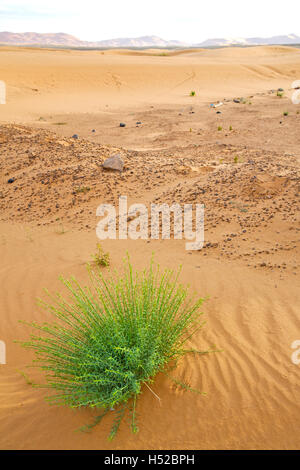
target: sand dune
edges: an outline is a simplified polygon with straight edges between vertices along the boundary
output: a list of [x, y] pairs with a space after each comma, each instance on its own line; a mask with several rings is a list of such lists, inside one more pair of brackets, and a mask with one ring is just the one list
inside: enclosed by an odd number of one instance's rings
[[[298, 432], [299, 396], [297, 367], [290, 362], [290, 345], [299, 326], [298, 310], [299, 300], [296, 281], [268, 279], [263, 272], [250, 272], [247, 268], [211, 259], [203, 261], [187, 255], [177, 255], [185, 251], [171, 242], [151, 245], [145, 248], [144, 244], [132, 245], [136, 266], [142, 267], [154, 248], [161, 263], [175, 267], [179, 261], [184, 263], [183, 279], [204, 295], [211, 294], [211, 299], [204, 308], [208, 322], [206, 328], [192, 341], [191, 346], [204, 349], [216, 343], [224, 352], [205, 357], [185, 357], [174, 376], [206, 392], [207, 396], [203, 397], [176, 390], [165, 376], [159, 377], [152, 388], [161, 398], [162, 406], [149, 390], [143, 390], [138, 409], [139, 434], [131, 436], [125, 422], [115, 442], [108, 444], [107, 437], [112, 420], [108, 418], [88, 436], [73, 431], [91, 420], [95, 413], [87, 410], [75, 411], [50, 407], [44, 401], [45, 392], [30, 387], [16, 370], [26, 371], [31, 380], [39, 381], [38, 373], [26, 368], [31, 356], [12, 343], [14, 338], [25, 339], [30, 331], [16, 322], [20, 317], [43, 322], [48, 317], [36, 307], [34, 300], [45, 286], [53, 290], [60, 289], [56, 274], [62, 272], [66, 275], [74, 274], [82, 280], [85, 276], [84, 264], [94, 249], [94, 233], [75, 233], [70, 231], [63, 235], [50, 231], [31, 231], [31, 242], [24, 227], [17, 230], [1, 225], [1, 235], [6, 238], [6, 250], [0, 250], [3, 261], [1, 273], [1, 312], [5, 312], [1, 330], [9, 346], [9, 364], [1, 369], [1, 448], [94, 449], [148, 448], [199, 449], [216, 448], [297, 448], [299, 443]], [[127, 247], [110, 242], [104, 245], [112, 255], [113, 265], [117, 266]], [[11, 263], [12, 255], [14, 259], [13, 269]]]
[[[299, 367], [293, 363], [291, 345], [300, 335], [299, 306], [299, 220], [300, 108], [291, 101], [291, 82], [300, 77], [300, 53], [298, 49], [277, 46], [176, 52], [162, 51], [76, 51], [0, 48], [0, 78], [7, 83], [7, 104], [0, 107], [0, 339], [7, 344], [7, 365], [0, 365], [0, 449], [299, 449]], [[129, 435], [127, 423], [122, 425], [115, 441], [106, 440], [113, 418], [109, 416], [89, 434], [75, 433], [76, 429], [90, 421], [97, 411], [50, 407], [44, 400], [46, 391], [29, 386], [21, 372], [26, 373], [33, 383], [43, 380], [40, 371], [26, 368], [33, 357], [13, 341], [27, 339], [30, 330], [18, 321], [50, 321], [50, 315], [36, 306], [36, 298], [43, 296], [44, 286], [51, 291], [63, 290], [57, 277], [75, 275], [80, 281], [88, 280], [85, 266], [97, 246], [95, 209], [103, 202], [117, 204], [120, 194], [128, 195], [129, 202], [205, 203], [205, 246], [201, 251], [186, 252], [183, 240], [106, 240], [101, 245], [110, 253], [112, 268], [120, 268], [121, 260], [128, 250], [137, 269], [147, 265], [153, 251], [162, 266], [175, 268], [183, 264], [182, 280], [203, 296], [210, 296], [203, 306], [207, 324], [190, 342], [190, 346], [202, 350], [217, 346], [222, 352], [198, 357], [187, 355], [173, 375], [208, 394], [204, 397], [180, 390], [163, 375], [157, 377], [152, 389], [161, 399], [161, 404], [146, 387], [137, 405], [139, 434]], [[104, 159], [118, 151], [124, 160], [123, 174], [107, 172], [102, 168]], [[214, 110], [209, 105], [215, 99], [223, 99], [223, 106]], [[278, 86], [286, 90], [281, 99], [276, 93]], [[189, 96], [190, 90], [197, 90], [194, 98]], [[232, 101], [236, 97], [245, 98], [239, 103]]]
[[44, 113], [95, 112], [102, 111], [106, 105], [121, 108], [150, 103], [155, 104], [188, 104], [190, 90], [197, 90], [198, 99], [212, 101], [229, 96], [259, 91], [288, 85], [300, 75], [299, 59], [300, 49], [274, 46], [275, 47], [233, 48], [213, 50], [189, 51], [172, 54], [166, 51], [167, 56], [160, 56], [158, 51], [154, 52], [48, 50], [1, 48], [0, 77], [7, 82], [7, 105], [5, 110], [1, 110], [0, 119], [17, 119], [26, 122], [29, 118], [33, 119]]

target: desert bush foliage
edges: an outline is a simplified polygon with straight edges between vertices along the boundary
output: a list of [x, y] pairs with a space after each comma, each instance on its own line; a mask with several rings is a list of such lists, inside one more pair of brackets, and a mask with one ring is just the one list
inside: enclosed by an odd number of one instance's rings
[[110, 437], [115, 435], [126, 410], [130, 411], [132, 431], [137, 432], [135, 405], [144, 384], [149, 388], [157, 373], [168, 369], [169, 364], [191, 350], [186, 348], [186, 342], [202, 326], [200, 309], [203, 299], [189, 294], [189, 289], [179, 283], [180, 268], [177, 273], [170, 270], [162, 271], [152, 260], [149, 268], [135, 273], [128, 258], [124, 263], [124, 270], [104, 276], [99, 269], [94, 270], [89, 267], [90, 282], [89, 286], [83, 286], [74, 278], [61, 280], [69, 294], [66, 298], [59, 294], [53, 295], [47, 292], [49, 302], [39, 302], [55, 316], [55, 322], [42, 324], [30, 323], [35, 331], [29, 341], [21, 343], [26, 348], [32, 349], [36, 356], [34, 365], [41, 368], [46, 374], [46, 384], [40, 385], [51, 390], [47, 399], [52, 404], [74, 407], [88, 407], [99, 408], [103, 411], [86, 430], [97, 424], [106, 413], [113, 409], [116, 415]]

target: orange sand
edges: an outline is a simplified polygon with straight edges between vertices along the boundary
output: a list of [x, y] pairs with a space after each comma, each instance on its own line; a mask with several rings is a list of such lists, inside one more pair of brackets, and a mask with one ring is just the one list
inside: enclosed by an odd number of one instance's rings
[[[0, 337], [7, 344], [7, 365], [0, 365], [0, 449], [299, 449], [299, 367], [291, 362], [291, 343], [300, 337], [299, 304], [299, 211], [300, 105], [292, 105], [290, 84], [300, 77], [300, 50], [286, 47], [255, 47], [189, 51], [174, 53], [166, 51], [76, 51], [0, 48], [0, 79], [7, 83], [7, 104], [0, 106]], [[185, 251], [184, 240], [132, 241], [107, 240], [101, 244], [111, 254], [111, 267], [118, 268], [127, 249], [136, 268], [147, 266], [153, 251], [162, 266], [173, 267], [183, 264], [182, 280], [210, 299], [202, 306], [208, 324], [190, 342], [191, 347], [203, 350], [215, 345], [224, 352], [205, 356], [185, 356], [174, 376], [208, 393], [206, 398], [178, 390], [164, 375], [158, 376], [152, 387], [162, 403], [145, 387], [138, 403], [139, 434], [132, 435], [125, 421], [116, 439], [111, 443], [106, 439], [113, 419], [109, 416], [90, 434], [74, 433], [75, 429], [90, 421], [98, 412], [51, 407], [44, 401], [45, 391], [31, 388], [18, 371], [25, 371], [33, 381], [42, 379], [40, 372], [26, 368], [33, 356], [12, 341], [27, 339], [29, 330], [17, 320], [42, 321], [50, 316], [36, 306], [36, 297], [42, 296], [42, 289], [61, 290], [58, 274], [74, 275], [81, 280], [87, 279], [86, 264], [97, 246], [95, 207], [104, 202], [117, 202], [119, 194], [127, 195], [131, 202], [205, 203], [205, 248], [196, 252]], [[126, 168], [122, 175], [105, 172], [101, 165], [106, 157], [120, 151]], [[208, 104], [218, 99], [225, 101], [218, 114]], [[279, 87], [286, 89], [282, 99], [269, 91]], [[246, 104], [233, 103], [235, 97], [244, 97]], [[86, 194], [75, 191], [82, 186], [91, 188]], [[16, 177], [14, 184], [6, 184], [9, 177]], [[197, 91], [194, 99], [189, 96], [190, 90]], [[75, 141], [71, 137], [75, 132], [81, 137]], [[124, 130], [118, 126], [120, 122], [126, 122]]]

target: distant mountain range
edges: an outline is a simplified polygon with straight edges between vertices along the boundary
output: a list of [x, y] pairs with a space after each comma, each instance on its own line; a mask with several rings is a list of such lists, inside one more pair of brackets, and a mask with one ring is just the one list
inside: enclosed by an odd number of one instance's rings
[[205, 47], [220, 47], [237, 45], [238, 46], [269, 45], [279, 45], [300, 44], [300, 37], [294, 34], [282, 36], [275, 36], [268, 38], [223, 38], [209, 39], [203, 42], [196, 44], [190, 44], [175, 40], [165, 40], [155, 36], [146, 36], [135, 38], [119, 38], [94, 42], [88, 41], [83, 41], [71, 35], [63, 33], [48, 33], [44, 34], [31, 32], [20, 33], [4, 32], [0, 32], [0, 44], [30, 46], [50, 46], [110, 48], [150, 48], [154, 47], [158, 48]]
[[267, 45], [279, 45], [300, 44], [300, 37], [294, 34], [289, 35], [275, 36], [268, 38], [263, 38], [257, 37], [244, 39], [244, 38], [229, 38], [227, 39], [225, 38], [209, 39], [193, 46], [200, 47], [227, 46], [239, 45], [242, 46]]
[[96, 43], [98, 47], [120, 48], [125, 47], [138, 47], [136, 48], [143, 47], [158, 47], [162, 48], [167, 47], [187, 47], [189, 44], [175, 40], [170, 40], [168, 41], [155, 36], [142, 36], [144, 37], [132, 38], [120, 38], [100, 41]]
[[167, 47], [185, 47], [190, 45], [176, 40], [167, 41], [155, 36], [145, 36], [137, 38], [118, 38], [109, 40], [95, 41], [83, 41], [71, 35], [63, 33], [49, 33], [43, 34], [31, 32], [20, 33], [4, 32], [0, 32], [0, 44], [40, 46], [56, 46], [79, 47], [92, 47], [115, 48], [122, 48], [126, 47], [137, 48], [158, 47], [162, 48]]

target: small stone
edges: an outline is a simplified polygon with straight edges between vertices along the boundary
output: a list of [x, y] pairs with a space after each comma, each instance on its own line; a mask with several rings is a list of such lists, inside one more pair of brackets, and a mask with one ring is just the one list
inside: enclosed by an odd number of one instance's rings
[[72, 138], [77, 139], [78, 139], [78, 134], [74, 134], [72, 137]]
[[106, 159], [103, 164], [103, 168], [106, 169], [118, 171], [122, 172], [123, 171], [124, 163], [122, 159], [121, 158], [120, 154], [116, 154]]
[[120, 125], [120, 127], [126, 127], [126, 124], [121, 122]]
[[[58, 144], [63, 146], [66, 147], [70, 146], [71, 145], [67, 142], [62, 140], [60, 140], [56, 142], [58, 143]], [[31, 158], [33, 159], [37, 157], [32, 155], [28, 157]]]
[[7, 182], [8, 183], [10, 184], [14, 182], [15, 180], [15, 178], [9, 178]]

